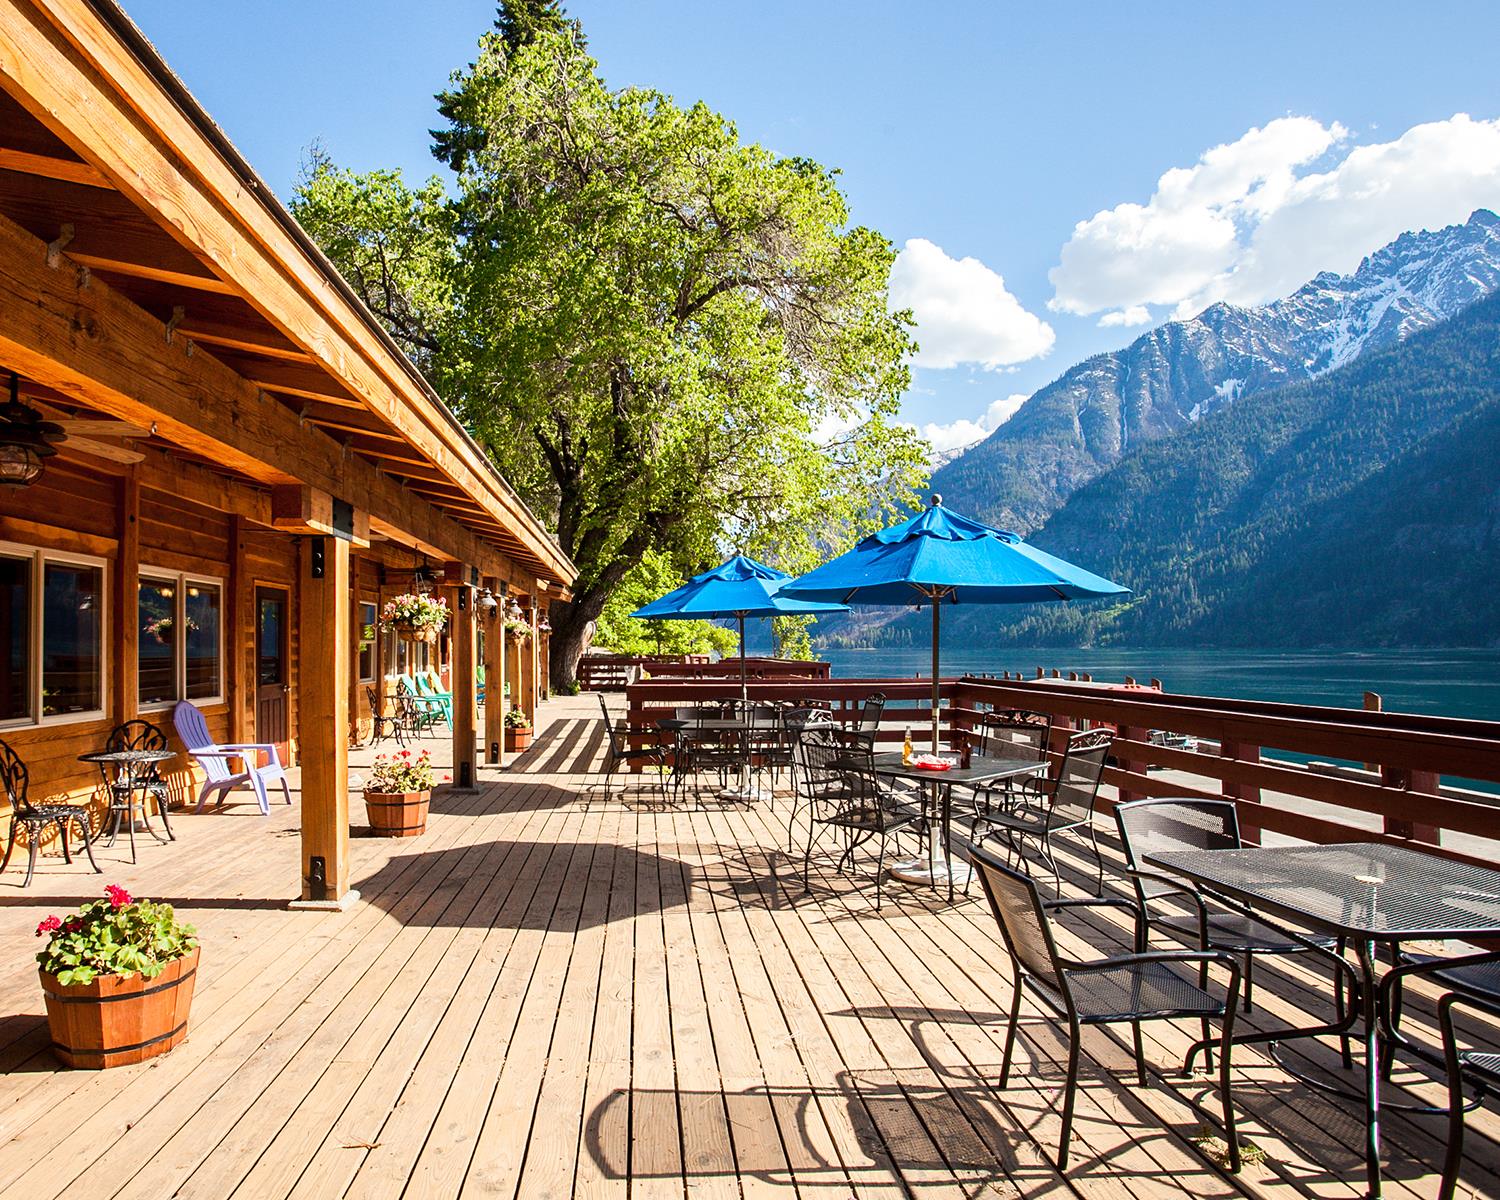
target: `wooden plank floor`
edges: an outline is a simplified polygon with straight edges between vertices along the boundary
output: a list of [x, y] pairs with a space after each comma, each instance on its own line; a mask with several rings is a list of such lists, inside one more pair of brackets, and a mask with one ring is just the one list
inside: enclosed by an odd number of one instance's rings
[[[1262, 1054], [1241, 1052], [1234, 1093], [1244, 1133], [1265, 1155], [1233, 1178], [1198, 1146], [1215, 1125], [1209, 1080], [1174, 1073], [1191, 1032], [1163, 1023], [1147, 1028], [1153, 1087], [1137, 1088], [1126, 1041], [1091, 1030], [1069, 1175], [1054, 1171], [1063, 1040], [1028, 1007], [1027, 1050], [1009, 1090], [995, 1087], [1010, 990], [995, 926], [977, 898], [949, 906], [927, 892], [893, 885], [877, 913], [863, 868], [848, 880], [815, 865], [808, 891], [786, 850], [786, 807], [672, 809], [601, 775], [603, 736], [592, 697], [550, 704], [538, 744], [506, 773], [487, 770], [479, 793], [437, 795], [424, 839], [352, 841], [361, 904], [346, 914], [291, 913], [283, 907], [297, 873], [296, 806], [260, 817], [248, 801], [219, 812], [178, 815], [176, 843], [101, 850], [103, 877], [48, 857], [30, 891], [14, 869], [0, 878], [0, 1038], [0, 1197], [643, 1197], [857, 1196], [1350, 1197], [1363, 1194], [1359, 1113], [1302, 1088]], [[205, 945], [190, 1039], [152, 1064], [100, 1073], [60, 1071], [48, 1054], [31, 930], [42, 917], [98, 893], [106, 881], [172, 901], [199, 927]], [[1388, 1114], [1388, 1196], [1435, 1196], [1442, 1120]], [[1254, 1025], [1327, 1014], [1329, 982], [1312, 963], [1259, 966]], [[1500, 1115], [1474, 1113], [1461, 1193], [1500, 1197]], [[1123, 948], [1129, 934], [1111, 915], [1069, 920], [1065, 937], [1073, 953]], [[1437, 1086], [1403, 1067], [1394, 1090], [1436, 1099]], [[1409, 1019], [1418, 1035], [1432, 1036], [1430, 997], [1416, 998]], [[1065, 855], [1075, 887], [1090, 863]], [[1333, 1070], [1333, 1047], [1305, 1052]]]

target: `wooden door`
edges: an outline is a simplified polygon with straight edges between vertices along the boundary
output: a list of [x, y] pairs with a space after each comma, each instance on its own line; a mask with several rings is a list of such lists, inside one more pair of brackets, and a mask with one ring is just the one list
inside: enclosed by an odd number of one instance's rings
[[289, 608], [287, 590], [278, 588], [256, 587], [256, 742], [276, 744], [282, 764], [288, 763], [289, 714], [288, 635]]

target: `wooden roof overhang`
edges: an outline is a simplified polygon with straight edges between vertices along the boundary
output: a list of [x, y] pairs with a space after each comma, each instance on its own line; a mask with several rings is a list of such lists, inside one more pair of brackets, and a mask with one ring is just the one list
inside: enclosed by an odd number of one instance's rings
[[510, 582], [528, 593], [564, 594], [576, 568], [333, 267], [112, 0], [0, 0], [0, 365], [22, 372], [60, 405], [151, 425], [156, 437], [210, 470], [240, 477], [284, 505], [315, 509], [337, 497], [367, 515], [373, 532]]

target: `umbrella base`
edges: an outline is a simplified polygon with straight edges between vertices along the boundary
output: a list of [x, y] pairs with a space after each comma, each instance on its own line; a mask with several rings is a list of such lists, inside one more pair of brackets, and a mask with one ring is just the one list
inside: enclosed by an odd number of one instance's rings
[[951, 884], [958, 887], [964, 887], [972, 876], [972, 870], [968, 864], [956, 859], [931, 860], [923, 857], [894, 862], [889, 866], [888, 871], [892, 878], [908, 883], [936, 887], [946, 887]]
[[717, 793], [719, 799], [734, 802], [748, 803], [771, 802], [773, 798], [773, 792], [771, 788], [756, 784], [737, 783]]

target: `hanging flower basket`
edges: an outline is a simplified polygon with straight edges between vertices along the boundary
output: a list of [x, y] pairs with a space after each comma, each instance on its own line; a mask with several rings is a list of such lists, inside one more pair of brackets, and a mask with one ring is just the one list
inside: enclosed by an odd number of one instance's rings
[[448, 620], [448, 610], [445, 598], [406, 592], [387, 601], [382, 610], [381, 623], [406, 641], [435, 642]]
[[50, 935], [48, 944], [37, 957], [54, 1054], [68, 1067], [96, 1069], [135, 1064], [169, 1051], [185, 1039], [200, 951], [191, 927], [179, 924], [170, 905], [133, 900], [124, 889], [110, 885], [105, 898], [91, 902], [65, 920], [51, 915], [37, 927], [38, 936]]

